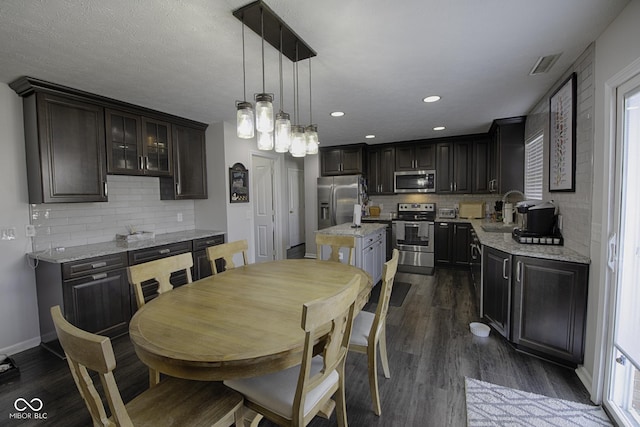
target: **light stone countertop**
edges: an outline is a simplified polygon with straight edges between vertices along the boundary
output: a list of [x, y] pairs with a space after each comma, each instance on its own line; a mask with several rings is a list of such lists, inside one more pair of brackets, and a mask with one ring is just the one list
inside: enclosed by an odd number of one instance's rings
[[353, 223], [347, 223], [326, 228], [316, 231], [315, 233], [334, 235], [342, 235], [360, 237], [364, 237], [386, 228], [386, 224], [376, 223], [365, 223], [363, 222], [359, 228], [352, 228]]
[[53, 263], [63, 263], [118, 253], [131, 251], [158, 246], [226, 234], [225, 232], [213, 230], [186, 230], [188, 231], [175, 232], [157, 235], [151, 239], [129, 242], [113, 241], [77, 246], [67, 247], [62, 250], [40, 251], [27, 254], [30, 258]]
[[[471, 223], [479, 239], [481, 244], [506, 252], [512, 255], [524, 256], [585, 264], [590, 264], [590, 258], [563, 246], [536, 244], [522, 244], [513, 240], [511, 232], [504, 233], [496, 232], [487, 232], [482, 229], [482, 225], [499, 226], [499, 223], [491, 222], [479, 219], [464, 219], [458, 218], [452, 219], [436, 218], [436, 221], [445, 222]], [[517, 226], [514, 223], [511, 229]]]

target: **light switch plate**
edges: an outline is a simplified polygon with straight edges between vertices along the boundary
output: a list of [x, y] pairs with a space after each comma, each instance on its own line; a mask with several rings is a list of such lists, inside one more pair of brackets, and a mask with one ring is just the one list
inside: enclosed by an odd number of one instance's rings
[[36, 233], [35, 226], [31, 224], [27, 224], [25, 228], [25, 231], [26, 237], [35, 237]]

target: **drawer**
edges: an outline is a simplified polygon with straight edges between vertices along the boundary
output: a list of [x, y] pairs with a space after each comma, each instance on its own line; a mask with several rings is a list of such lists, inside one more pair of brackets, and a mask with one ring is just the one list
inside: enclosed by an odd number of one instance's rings
[[218, 235], [199, 239], [193, 241], [193, 252], [206, 249], [208, 247], [218, 245], [224, 243], [224, 235]]
[[62, 272], [63, 280], [67, 280], [100, 273], [120, 268], [127, 268], [127, 253], [125, 252], [120, 253], [76, 261], [63, 263], [62, 268]]
[[192, 241], [187, 241], [165, 245], [152, 247], [129, 252], [129, 265], [134, 265], [175, 255], [192, 252]]
[[362, 247], [365, 249], [377, 242], [381, 241], [385, 232], [386, 231], [382, 230], [381, 231], [375, 234], [367, 236], [364, 239]]

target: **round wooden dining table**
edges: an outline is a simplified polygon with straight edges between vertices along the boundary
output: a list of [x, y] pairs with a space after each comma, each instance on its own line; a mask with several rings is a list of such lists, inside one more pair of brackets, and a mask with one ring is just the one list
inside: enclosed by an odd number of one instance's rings
[[341, 263], [308, 259], [291, 259], [242, 266], [174, 289], [160, 295], [140, 308], [131, 319], [129, 330], [131, 340], [138, 356], [149, 368], [168, 375], [188, 379], [213, 381], [254, 376], [282, 370], [300, 363], [302, 356], [304, 332], [301, 326], [302, 307], [304, 303], [334, 294], [356, 275], [361, 276], [360, 289], [356, 303], [356, 311], [360, 311], [368, 299], [373, 285], [371, 276], [362, 269]]

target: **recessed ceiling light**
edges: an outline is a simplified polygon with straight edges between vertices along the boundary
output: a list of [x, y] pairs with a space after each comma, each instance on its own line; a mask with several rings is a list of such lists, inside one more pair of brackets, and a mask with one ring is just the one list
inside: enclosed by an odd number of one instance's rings
[[437, 101], [441, 99], [441, 97], [436, 95], [431, 95], [433, 96], [428, 96], [423, 99], [423, 102], [428, 103], [436, 102]]
[[345, 115], [345, 113], [340, 111], [334, 111], [336, 112], [332, 112], [329, 114], [333, 117], [341, 117]]
[[433, 130], [436, 131], [440, 131], [445, 130], [445, 127], [443, 126], [436, 126], [438, 127], [434, 127]]
[[371, 139], [375, 138], [375, 135], [371, 134], [367, 135], [364, 137], [367, 139]]

